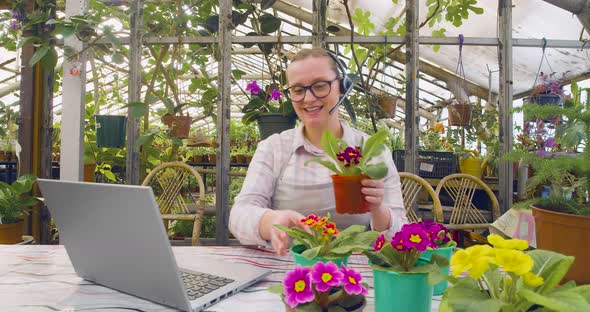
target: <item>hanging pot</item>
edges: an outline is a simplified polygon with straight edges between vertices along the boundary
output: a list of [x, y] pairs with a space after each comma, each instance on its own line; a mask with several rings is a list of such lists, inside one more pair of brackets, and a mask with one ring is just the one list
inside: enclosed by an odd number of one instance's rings
[[448, 122], [449, 126], [469, 126], [471, 121], [472, 111], [472, 104], [462, 104], [456, 103], [458, 104], [451, 104], [447, 106], [448, 112]]
[[189, 116], [182, 116], [166, 115], [162, 117], [163, 123], [169, 127], [170, 131], [170, 135], [178, 138], [183, 139], [188, 138], [191, 124], [193, 118]]
[[275, 133], [280, 133], [283, 131], [294, 128], [297, 119], [285, 116], [280, 113], [265, 113], [259, 115], [257, 119], [258, 123], [259, 133], [260, 131], [261, 140], [263, 140]]
[[365, 197], [361, 192], [362, 185], [361, 184], [361, 180], [368, 178], [366, 175], [342, 176], [338, 175], [333, 175], [331, 176], [333, 184], [335, 199], [336, 212], [340, 214], [360, 214], [369, 212], [369, 203], [365, 201]]
[[96, 133], [96, 142], [98, 147], [106, 147], [123, 148], [125, 145], [126, 130], [127, 120], [127, 116], [111, 115], [95, 115]]
[[382, 96], [378, 97], [379, 108], [377, 114], [379, 118], [394, 118], [397, 106], [397, 102], [399, 98], [395, 96], [386, 95], [388, 96]]

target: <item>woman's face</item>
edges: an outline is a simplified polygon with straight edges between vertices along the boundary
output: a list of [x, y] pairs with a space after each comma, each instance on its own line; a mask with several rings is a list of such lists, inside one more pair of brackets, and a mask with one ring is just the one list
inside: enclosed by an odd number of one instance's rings
[[[320, 94], [325, 88], [329, 88], [329, 94], [322, 98], [315, 97], [310, 88], [304, 89], [299, 89], [298, 93], [305, 93], [304, 99], [300, 101], [293, 101], [293, 106], [299, 118], [306, 126], [314, 128], [326, 128], [332, 123], [338, 123], [338, 112], [336, 109], [331, 115], [329, 112], [337, 103], [340, 95], [338, 75], [330, 66], [330, 58], [327, 56], [323, 57], [311, 57], [291, 63], [287, 70], [287, 79], [289, 82], [289, 87], [308, 87], [315, 83], [314, 88], [316, 95], [320, 96], [326, 94]], [[319, 82], [328, 82], [328, 84], [316, 84]], [[293, 91], [291, 97], [292, 101], [295, 95]]]

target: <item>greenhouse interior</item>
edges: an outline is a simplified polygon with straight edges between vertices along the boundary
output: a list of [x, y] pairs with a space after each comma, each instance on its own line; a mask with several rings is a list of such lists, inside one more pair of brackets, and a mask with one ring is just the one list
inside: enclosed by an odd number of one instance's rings
[[590, 311], [590, 216], [590, 0], [91, 0], [0, 0], [0, 299], [1, 311], [382, 311]]

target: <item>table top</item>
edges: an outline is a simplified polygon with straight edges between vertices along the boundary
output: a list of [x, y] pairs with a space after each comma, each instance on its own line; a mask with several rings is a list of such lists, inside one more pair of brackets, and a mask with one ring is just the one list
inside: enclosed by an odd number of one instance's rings
[[[59, 245], [0, 245], [0, 311], [121, 311], [127, 310], [138, 311], [172, 311], [172, 309], [146, 300], [95, 284], [78, 277], [73, 268], [64, 247]], [[293, 268], [293, 260], [291, 255], [280, 257], [267, 250], [247, 247], [231, 247], [172, 247], [179, 266], [191, 268], [190, 263], [198, 256], [207, 255], [222, 261], [239, 262], [269, 268], [274, 272], [262, 281], [206, 309], [206, 311], [284, 311], [284, 307], [278, 296], [266, 291], [269, 286], [280, 282], [285, 272]], [[372, 288], [373, 280], [372, 273], [365, 257], [361, 255], [353, 255], [349, 260], [349, 266], [361, 272], [364, 281], [370, 285], [369, 293], [367, 297], [368, 304], [364, 311], [374, 311], [374, 292]], [[432, 311], [437, 311], [441, 296], [434, 296], [432, 303]]]

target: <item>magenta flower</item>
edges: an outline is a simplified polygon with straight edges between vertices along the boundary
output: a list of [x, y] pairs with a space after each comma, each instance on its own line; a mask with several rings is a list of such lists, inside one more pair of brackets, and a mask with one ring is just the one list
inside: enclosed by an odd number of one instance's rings
[[449, 234], [448, 236], [448, 231], [444, 225], [435, 222], [431, 220], [425, 220], [420, 223], [426, 231], [432, 243], [430, 247], [435, 248], [441, 245], [450, 241]]
[[556, 142], [554, 138], [548, 138], [545, 142], [545, 147], [551, 148], [557, 146]]
[[385, 243], [385, 238], [384, 234], [380, 234], [382, 235], [378, 236], [374, 244], [374, 251], [378, 251], [382, 249]]
[[311, 280], [315, 285], [317, 291], [325, 292], [329, 290], [331, 286], [339, 286], [340, 282], [344, 278], [344, 274], [340, 271], [335, 263], [331, 262], [324, 263], [322, 262], [317, 262], [314, 266], [311, 272]]
[[350, 147], [346, 147], [346, 149], [341, 153], [336, 154], [337, 159], [341, 162], [345, 162], [345, 167], [350, 167], [352, 163], [353, 164], [359, 164], [359, 160], [358, 159], [362, 157], [361, 153], [360, 152], [360, 146], [359, 148], [358, 146], [354, 148]]
[[404, 245], [403, 240], [403, 236], [401, 231], [399, 231], [395, 233], [390, 243], [395, 250], [400, 251], [405, 251], [409, 249]]
[[423, 253], [431, 243], [427, 233], [420, 225], [416, 223], [411, 224], [405, 224], [401, 230], [402, 238], [401, 240], [403, 245], [408, 249], [417, 248], [415, 249]]
[[285, 298], [285, 302], [294, 309], [299, 304], [313, 301], [314, 297], [314, 293], [311, 286], [312, 284], [311, 279], [310, 268], [306, 267], [302, 267], [298, 265], [295, 269], [286, 273], [283, 281]]
[[270, 96], [270, 100], [279, 100], [281, 95], [281, 92], [278, 90], [277, 89], [273, 89]]
[[253, 81], [246, 85], [246, 91], [250, 91], [252, 95], [257, 95], [261, 90], [260, 86], [258, 85], [256, 80]]
[[347, 269], [343, 263], [341, 266], [342, 267], [341, 271], [345, 277], [341, 280], [344, 286], [344, 291], [349, 294], [354, 295], [362, 294], [367, 296], [367, 290], [360, 282], [362, 278], [361, 274], [357, 272], [352, 269]]

